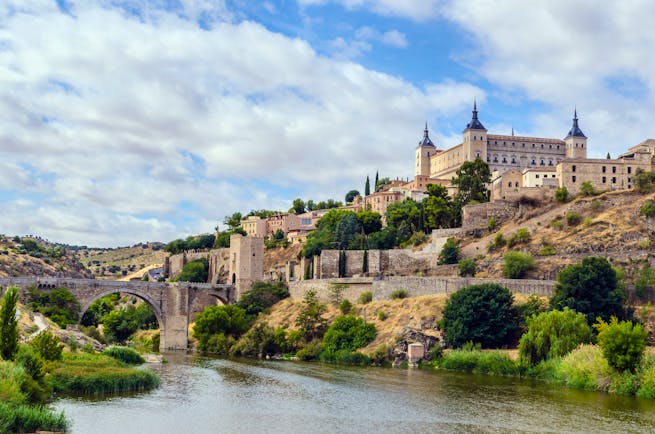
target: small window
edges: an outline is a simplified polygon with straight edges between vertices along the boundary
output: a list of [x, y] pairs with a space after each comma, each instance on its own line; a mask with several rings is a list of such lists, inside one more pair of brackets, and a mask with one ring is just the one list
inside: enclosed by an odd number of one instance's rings
[[539, 173], [538, 175], [537, 173], [535, 176], [536, 179], [539, 179], [540, 177]]
[[525, 148], [525, 143], [522, 143], [522, 147]]
[[493, 162], [496, 163], [498, 162], [498, 160], [497, 156], [494, 156]]
[[628, 183], [631, 183], [631, 177], [628, 177], [627, 180]]
[[584, 144], [581, 144], [581, 148], [584, 148]]
[[613, 177], [612, 179], [612, 183], [615, 184], [616, 184], [616, 177]]
[[532, 147], [533, 148], [535, 148], [535, 144], [533, 142]]
[[544, 147], [544, 146], [542, 143], [541, 146], [542, 150]]
[[516, 159], [513, 157], [511, 161], [512, 164], [515, 164], [516, 163]]
[[631, 167], [627, 167], [627, 173], [630, 174], [631, 174]]
[[512, 147], [515, 147], [515, 142], [512, 142]]
[[551, 175], [552, 178], [556, 178], [556, 175], [554, 174]]
[[605, 184], [606, 182], [606, 178], [604, 175], [602, 178], [602, 183]]
[[574, 174], [572, 177], [572, 182], [575, 183], [576, 181], [576, 177]]
[[576, 172], [576, 165], [573, 165], [572, 168], [572, 172]]
[[606, 173], [606, 166], [602, 166], [602, 173]]
[[515, 187], [519, 187], [519, 183], [517, 182], [515, 182]]
[[612, 169], [612, 173], [616, 173], [616, 166], [613, 166]]
[[558, 144], [557, 147], [558, 151], [560, 148], [560, 147]]
[[552, 149], [552, 145], [549, 145], [549, 149]]
[[553, 166], [553, 164], [552, 160], [549, 160], [549, 161], [548, 165], [551, 166]]
[[490, 162], [490, 158], [491, 157], [487, 156], [486, 161], [489, 162]]
[[512, 182], [510, 180], [508, 183], [508, 187], [511, 187], [512, 186]]
[[507, 161], [505, 157], [503, 157], [502, 162], [503, 163], [507, 163]]
[[545, 165], [545, 161], [542, 159], [541, 158], [540, 165], [543, 166]]

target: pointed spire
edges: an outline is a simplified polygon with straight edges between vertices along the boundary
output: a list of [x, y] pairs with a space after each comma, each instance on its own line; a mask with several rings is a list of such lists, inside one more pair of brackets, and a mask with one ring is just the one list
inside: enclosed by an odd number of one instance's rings
[[511, 132], [511, 136], [514, 136], [515, 134], [514, 129], [512, 124]]
[[583, 133], [579, 127], [578, 120], [577, 111], [577, 107], [575, 107], [574, 110], [574, 114], [572, 127], [567, 136], [568, 137], [586, 137]]
[[472, 118], [471, 122], [466, 125], [465, 131], [469, 129], [483, 130], [487, 130], [486, 129], [481, 123], [478, 119], [477, 102], [474, 98], [474, 104], [472, 114]]
[[425, 123], [424, 136], [424, 138], [428, 138], [428, 129], [427, 120]]
[[419, 147], [424, 146], [430, 146], [435, 147], [435, 146], [429, 137], [429, 134], [427, 122], [426, 120], [423, 138], [419, 141]]

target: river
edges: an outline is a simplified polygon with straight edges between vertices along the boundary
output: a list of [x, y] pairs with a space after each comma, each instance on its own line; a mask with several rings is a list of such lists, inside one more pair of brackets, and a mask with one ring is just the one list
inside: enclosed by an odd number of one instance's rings
[[162, 385], [154, 391], [130, 396], [91, 400], [66, 398], [55, 401], [54, 408], [63, 410], [72, 423], [73, 433], [357, 433], [507, 432], [587, 432], [594, 433], [655, 432], [655, 401], [573, 390], [536, 381], [420, 369], [360, 368], [311, 363], [204, 358], [186, 354], [165, 354], [170, 363], [152, 365], [162, 378]]

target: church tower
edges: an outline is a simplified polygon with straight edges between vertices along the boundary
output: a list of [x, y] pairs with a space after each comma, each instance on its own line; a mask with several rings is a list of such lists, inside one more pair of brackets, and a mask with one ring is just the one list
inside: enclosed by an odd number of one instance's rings
[[461, 159], [462, 162], [475, 160], [476, 158], [480, 158], [484, 161], [486, 161], [487, 155], [487, 130], [478, 119], [477, 103], [474, 100], [471, 123], [470, 121], [463, 132], [463, 142], [462, 146], [464, 154]]
[[426, 123], [423, 137], [420, 141], [416, 149], [416, 159], [415, 176], [430, 176], [430, 157], [437, 153], [437, 149], [429, 137], [428, 132], [427, 121]]
[[579, 158], [586, 159], [587, 142], [587, 138], [580, 129], [578, 125], [577, 108], [574, 112], [573, 124], [568, 134], [564, 140], [566, 145], [566, 158]]

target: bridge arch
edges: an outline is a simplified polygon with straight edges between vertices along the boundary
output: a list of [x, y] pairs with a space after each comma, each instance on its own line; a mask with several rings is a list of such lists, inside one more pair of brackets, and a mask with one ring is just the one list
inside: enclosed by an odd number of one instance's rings
[[81, 305], [80, 314], [80, 319], [93, 303], [101, 298], [114, 293], [125, 293], [133, 295], [141, 299], [151, 307], [157, 320], [160, 330], [165, 329], [165, 318], [157, 302], [149, 295], [137, 289], [132, 289], [128, 287], [114, 287], [116, 288], [107, 289], [96, 294], [87, 300]]

